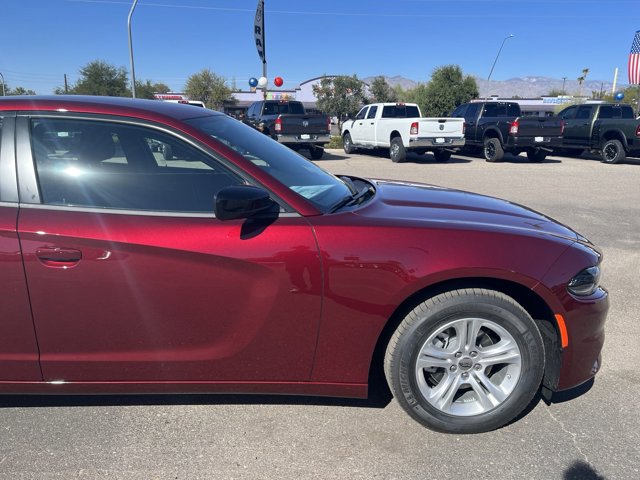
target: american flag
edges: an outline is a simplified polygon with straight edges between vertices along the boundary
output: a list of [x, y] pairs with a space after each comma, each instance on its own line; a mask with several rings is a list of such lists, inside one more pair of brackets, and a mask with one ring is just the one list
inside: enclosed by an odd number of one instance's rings
[[640, 84], [640, 30], [636, 31], [634, 39], [632, 44], [628, 62], [628, 70], [629, 84], [633, 85]]

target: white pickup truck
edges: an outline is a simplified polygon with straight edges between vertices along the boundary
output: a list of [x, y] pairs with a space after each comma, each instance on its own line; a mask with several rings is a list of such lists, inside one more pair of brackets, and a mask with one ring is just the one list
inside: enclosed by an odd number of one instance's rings
[[418, 153], [433, 152], [436, 161], [441, 162], [448, 161], [453, 151], [464, 146], [465, 140], [464, 132], [465, 126], [463, 118], [422, 118], [419, 108], [416, 104], [405, 103], [375, 103], [363, 107], [356, 116], [354, 120], [347, 120], [342, 127], [343, 150], [348, 154], [360, 148], [365, 149], [389, 148], [390, 156], [393, 162], [404, 162], [408, 150]]

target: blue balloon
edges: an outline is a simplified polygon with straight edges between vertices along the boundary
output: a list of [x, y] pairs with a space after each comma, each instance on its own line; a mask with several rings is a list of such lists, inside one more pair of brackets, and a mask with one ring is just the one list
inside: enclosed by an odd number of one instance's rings
[[250, 87], [257, 87], [258, 83], [258, 80], [254, 77], [253, 77], [249, 79], [249, 83]]
[[622, 92], [617, 92], [614, 98], [619, 101], [624, 99], [624, 93]]

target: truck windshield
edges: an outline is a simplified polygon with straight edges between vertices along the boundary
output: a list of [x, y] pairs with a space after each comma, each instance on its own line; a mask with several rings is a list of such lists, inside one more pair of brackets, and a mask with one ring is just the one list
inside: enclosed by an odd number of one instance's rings
[[274, 141], [262, 133], [244, 124], [224, 115], [212, 115], [186, 120], [187, 123], [231, 148], [292, 190], [308, 200], [323, 212], [329, 212], [333, 206], [352, 193], [348, 186], [341, 180], [320, 168], [313, 163], [287, 147]]

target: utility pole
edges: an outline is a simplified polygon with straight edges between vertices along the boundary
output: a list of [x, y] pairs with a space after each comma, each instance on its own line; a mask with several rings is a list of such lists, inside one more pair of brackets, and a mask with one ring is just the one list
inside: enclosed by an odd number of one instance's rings
[[566, 77], [562, 77], [563, 81], [562, 90], [564, 96], [566, 93], [565, 88], [566, 78], [568, 77], [564, 76]]
[[135, 8], [137, 4], [138, 0], [134, 0], [133, 4], [130, 10], [128, 17], [128, 38], [130, 59], [131, 73], [131, 84], [132, 98], [136, 98], [135, 76], [134, 63], [132, 42], [131, 25], [131, 19]]
[[64, 84], [65, 94], [68, 94], [68, 87], [67, 74], [64, 74]]

